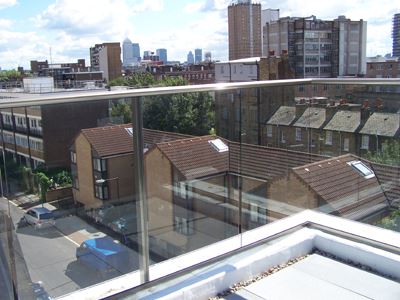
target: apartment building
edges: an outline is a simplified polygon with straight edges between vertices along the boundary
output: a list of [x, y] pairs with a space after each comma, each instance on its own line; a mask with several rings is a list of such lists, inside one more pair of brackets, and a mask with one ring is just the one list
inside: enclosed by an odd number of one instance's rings
[[261, 39], [262, 35], [261, 26], [261, 4], [256, 4], [249, 0], [238, 0], [232, 2], [232, 4], [228, 6], [228, 25], [229, 47], [229, 60], [234, 60], [244, 58], [262, 56], [262, 48]]
[[122, 74], [121, 51], [120, 43], [115, 42], [113, 43], [107, 43], [97, 44], [90, 48], [90, 57], [91, 67], [93, 71], [103, 71], [103, 78], [108, 82], [121, 76]]
[[156, 79], [162, 79], [166, 77], [181, 77], [188, 81], [191, 84], [204, 84], [215, 83], [215, 64], [210, 62], [210, 63], [195, 64], [183, 66], [179, 65], [157, 65], [149, 67], [151, 70], [151, 72]]
[[376, 58], [370, 58], [367, 63], [367, 73], [366, 77], [371, 78], [400, 78], [400, 63], [399, 58], [395, 57], [389, 58], [385, 58], [381, 57], [380, 59]]
[[[217, 92], [215, 104], [216, 124], [216, 128], [217, 134], [232, 141], [242, 141], [248, 143], [257, 144], [261, 145], [262, 133], [262, 124], [266, 118], [268, 118], [282, 105], [288, 104], [294, 98], [295, 86], [288, 86], [286, 87], [274, 87], [258, 89], [242, 89], [240, 93], [224, 92]], [[282, 56], [266, 57], [255, 57], [217, 63], [215, 69], [216, 82], [220, 83], [225, 82], [238, 82], [264, 80], [272, 80], [285, 78], [289, 78], [293, 76], [289, 69], [287, 55], [283, 54]], [[240, 130], [246, 134], [239, 135]]]
[[398, 13], [393, 16], [392, 39], [393, 37], [392, 56], [396, 57], [400, 57], [400, 13]]
[[44, 75], [50, 71], [48, 70], [66, 68], [71, 71], [74, 72], [84, 72], [89, 71], [88, 67], [86, 65], [85, 59], [78, 59], [76, 63], [50, 63], [46, 60], [44, 61], [40, 61], [34, 60], [30, 61], [31, 71], [33, 74], [38, 75], [46, 76], [48, 75]]
[[62, 167], [65, 168], [70, 168], [70, 159], [69, 148], [76, 134], [83, 128], [90, 128], [97, 125], [99, 120], [103, 119], [108, 117], [108, 102], [98, 102], [94, 103], [71, 103], [8, 109], [2, 109], [0, 113], [1, 117], [1, 131], [0, 138], [1, 142], [0, 147], [4, 149], [5, 153], [21, 164], [35, 168], [40, 164], [44, 164], [48, 168]]
[[288, 51], [290, 68], [295, 72], [296, 78], [312, 78], [319, 77], [326, 78], [348, 76], [364, 76], [366, 72], [366, 22], [362, 20], [357, 21], [353, 21], [342, 16], [332, 21], [318, 19], [314, 16], [304, 18], [296, 17], [286, 17], [276, 20], [272, 20], [263, 25], [263, 45], [264, 53], [271, 51], [278, 53], [284, 51]]

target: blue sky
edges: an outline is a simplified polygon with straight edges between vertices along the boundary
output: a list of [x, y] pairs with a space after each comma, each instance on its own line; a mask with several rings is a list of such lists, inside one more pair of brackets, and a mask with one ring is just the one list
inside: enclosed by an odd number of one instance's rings
[[[30, 60], [50, 60], [50, 47], [53, 62], [67, 62], [89, 57], [89, 47], [97, 43], [116, 41], [122, 42], [125, 36], [140, 44], [141, 52], [165, 47], [168, 51], [168, 59], [185, 61], [187, 53], [196, 48], [201, 48], [205, 51], [211, 51], [214, 59], [226, 60], [228, 55], [227, 22], [227, 10], [230, 0], [80, 0], [0, 0], [0, 68], [11, 69], [20, 66], [29, 68]], [[288, 16], [302, 17], [312, 15], [325, 19], [334, 19], [340, 14], [355, 20], [363, 19], [368, 22], [367, 39], [367, 56], [374, 56], [378, 54], [384, 55], [391, 52], [391, 24], [393, 14], [400, 12], [396, 1], [357, 0], [345, 1], [320, 0], [316, 1], [270, 0], [261, 2], [263, 8], [279, 8], [281, 17]]]

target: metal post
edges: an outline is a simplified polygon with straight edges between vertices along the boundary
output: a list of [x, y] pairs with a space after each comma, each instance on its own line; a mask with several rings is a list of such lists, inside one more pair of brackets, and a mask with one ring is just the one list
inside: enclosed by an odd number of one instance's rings
[[132, 98], [132, 121], [133, 143], [133, 152], [134, 164], [133, 168], [134, 176], [134, 183], [136, 199], [138, 228], [140, 228], [138, 235], [139, 261], [141, 283], [149, 282], [149, 247], [148, 224], [148, 205], [145, 186], [143, 144], [143, 130], [142, 107], [142, 103], [145, 99], [143, 96], [138, 98]]
[[1, 194], [1, 198], [4, 198], [3, 187], [2, 179], [2, 175], [1, 168], [0, 169], [0, 182]]
[[238, 90], [239, 98], [239, 114], [240, 112], [239, 119], [239, 187], [239, 218], [238, 231], [240, 235], [242, 232], [242, 212], [243, 214], [242, 205], [243, 205], [242, 200], [242, 129], [243, 131], [242, 124], [242, 90]]
[[4, 173], [5, 185], [5, 189], [6, 193], [4, 194], [8, 195], [9, 191], [7, 175], [7, 171], [5, 159], [5, 152], [3, 147], [2, 149], [3, 163], [4, 169]]
[[119, 177], [114, 178], [116, 179], [117, 187], [117, 200], [119, 203], [120, 198], [120, 194], [119, 183]]

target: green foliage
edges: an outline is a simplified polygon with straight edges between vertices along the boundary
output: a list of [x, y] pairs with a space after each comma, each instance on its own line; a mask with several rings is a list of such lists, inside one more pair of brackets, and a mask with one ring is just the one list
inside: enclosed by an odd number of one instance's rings
[[31, 193], [34, 191], [34, 187], [33, 180], [32, 175], [33, 177], [32, 171], [31, 169], [25, 166], [21, 166], [21, 183], [22, 189], [26, 192], [30, 194]]
[[131, 123], [131, 118], [132, 114], [130, 106], [126, 103], [116, 103], [118, 104], [114, 104], [112, 108], [111, 115], [113, 117], [122, 117], [123, 124]]
[[380, 221], [378, 225], [384, 228], [400, 232], [400, 209], [396, 209], [398, 210], [395, 210], [388, 216], [384, 218]]
[[64, 170], [56, 174], [54, 178], [54, 182], [60, 186], [64, 187], [73, 185], [72, 184], [72, 177], [70, 173]]
[[152, 74], [147, 72], [148, 73], [136, 73], [129, 76], [124, 77], [120, 77], [110, 81], [109, 86], [127, 86], [135, 88], [140, 88], [154, 86], [158, 83], [157, 82], [154, 78]]
[[382, 150], [373, 153], [369, 151], [366, 155], [366, 158], [371, 161], [384, 164], [393, 165], [400, 165], [400, 141], [387, 141], [382, 144]]
[[44, 202], [46, 201], [46, 193], [49, 189], [52, 184], [52, 183], [51, 179], [47, 177], [44, 173], [40, 172], [39, 172], [35, 174], [38, 178], [39, 179], [40, 191], [41, 200]]
[[22, 76], [23, 77], [21, 73], [15, 70], [2, 70], [4, 71], [0, 71], [0, 81], [15, 81], [22, 80]]
[[[195, 135], [207, 135], [214, 126], [214, 101], [210, 94], [205, 92], [198, 92], [196, 93], [189, 93], [166, 95], [162, 95], [146, 98], [143, 104], [143, 127], [158, 130], [176, 132]], [[116, 84], [138, 88], [140, 87], [161, 86], [179, 86], [186, 85], [189, 83], [181, 77], [167, 77], [159, 81], [155, 80], [151, 73], [145, 73], [143, 74], [134, 74], [128, 77], [117, 79], [109, 84], [112, 85]], [[114, 105], [112, 112], [112, 116], [122, 116], [125, 124], [131, 122], [131, 110], [128, 104], [119, 104]]]

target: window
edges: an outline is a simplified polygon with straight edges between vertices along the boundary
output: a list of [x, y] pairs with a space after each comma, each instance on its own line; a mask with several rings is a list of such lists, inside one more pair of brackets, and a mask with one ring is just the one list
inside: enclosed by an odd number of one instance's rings
[[272, 129], [272, 125], [267, 125], [267, 137], [272, 137], [273, 136]]
[[296, 128], [295, 136], [296, 140], [297, 141], [301, 141], [302, 139], [302, 133], [301, 128]]
[[258, 220], [258, 209], [256, 204], [252, 203], [248, 204], [250, 205], [250, 220], [253, 222], [257, 222]]
[[93, 158], [93, 169], [97, 171], [102, 172], [107, 170], [106, 164], [106, 160], [97, 158]]
[[285, 135], [283, 131], [281, 131], [281, 141], [282, 143], [286, 143]]
[[76, 159], [76, 152], [72, 151], [71, 151], [70, 155], [71, 153], [71, 163], [76, 164], [77, 160]]
[[38, 139], [35, 139], [30, 137], [29, 140], [31, 149], [37, 151], [43, 151], [43, 141]]
[[349, 151], [349, 138], [344, 138], [343, 146], [343, 150], [345, 151]]
[[369, 136], [367, 135], [362, 135], [361, 145], [361, 149], [368, 150], [369, 148]]
[[189, 225], [189, 221], [185, 218], [177, 216], [175, 216], [174, 219], [174, 227], [176, 232], [186, 235], [193, 234], [194, 232], [193, 228]]
[[332, 131], [326, 131], [325, 142], [326, 145], [332, 145], [332, 135], [333, 137]]
[[3, 139], [5, 143], [14, 144], [14, 138], [13, 134], [9, 133], [3, 132]]
[[12, 125], [12, 119], [10, 114], [3, 114], [3, 121], [5, 124]]
[[25, 117], [21, 117], [17, 116], [15, 117], [16, 125], [20, 127], [24, 127], [25, 129], [26, 125], [26, 119]]
[[103, 200], [108, 199], [108, 189], [107, 185], [95, 184], [95, 197]]
[[24, 148], [28, 148], [28, 138], [25, 136], [16, 135], [15, 137], [15, 141], [16, 145], [17, 145]]
[[179, 191], [179, 196], [182, 198], [186, 198], [186, 186], [185, 182], [180, 182], [178, 183]]
[[73, 188], [80, 190], [79, 189], [79, 181], [77, 176], [73, 176], [73, 180], [72, 185], [73, 183]]
[[41, 129], [41, 123], [39, 119], [34, 119], [30, 118], [29, 120], [30, 126], [30, 128], [35, 129]]

